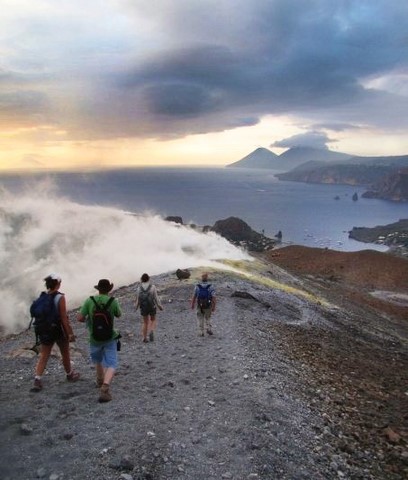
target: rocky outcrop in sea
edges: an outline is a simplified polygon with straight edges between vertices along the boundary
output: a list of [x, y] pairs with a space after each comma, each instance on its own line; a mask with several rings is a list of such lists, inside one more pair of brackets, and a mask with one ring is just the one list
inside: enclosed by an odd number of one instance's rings
[[271, 249], [278, 243], [278, 240], [269, 238], [262, 234], [255, 231], [245, 222], [241, 219], [236, 217], [230, 217], [223, 220], [218, 220], [211, 229], [213, 231], [222, 236], [235, 245], [243, 247], [252, 252], [260, 252]]
[[[262, 233], [259, 233], [254, 230], [244, 221], [237, 217], [230, 217], [226, 219], [216, 221], [213, 226], [207, 225], [200, 227], [203, 232], [207, 232], [212, 231], [220, 235], [225, 238], [234, 245], [244, 248], [250, 252], [262, 252], [274, 248], [282, 239], [282, 233], [280, 230], [273, 240]], [[184, 225], [182, 217], [178, 216], [169, 216], [164, 220]], [[195, 225], [187, 225], [192, 228], [199, 228]]]

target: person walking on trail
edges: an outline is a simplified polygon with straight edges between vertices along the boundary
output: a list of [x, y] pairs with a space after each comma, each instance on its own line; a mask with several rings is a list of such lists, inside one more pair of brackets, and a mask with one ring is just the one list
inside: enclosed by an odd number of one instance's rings
[[58, 346], [62, 357], [62, 361], [66, 374], [67, 381], [74, 382], [80, 378], [80, 374], [74, 371], [71, 364], [69, 343], [75, 341], [75, 337], [67, 313], [65, 294], [58, 292], [62, 281], [60, 276], [54, 273], [49, 275], [44, 279], [47, 292], [43, 292], [44, 299], [49, 300], [53, 308], [48, 310], [48, 315], [51, 315], [53, 309], [54, 313], [53, 319], [46, 318], [43, 323], [39, 324], [34, 323], [37, 339], [40, 345], [40, 349], [39, 358], [35, 370], [34, 384], [31, 390], [37, 392], [43, 389], [42, 377], [55, 342]]
[[148, 274], [144, 273], [141, 277], [141, 285], [138, 287], [136, 299], [136, 309], [140, 308], [142, 319], [142, 341], [146, 344], [149, 340], [153, 343], [157, 324], [156, 315], [157, 309], [164, 310], [159, 299], [156, 286], [152, 284]]
[[208, 273], [203, 273], [201, 277], [201, 282], [196, 285], [194, 291], [191, 303], [191, 307], [193, 310], [197, 306], [197, 314], [199, 334], [200, 336], [204, 336], [206, 331], [208, 335], [213, 335], [211, 319], [212, 314], [215, 310], [216, 302], [215, 290], [208, 280]]
[[109, 389], [118, 365], [118, 358], [117, 351], [119, 347], [119, 343], [120, 334], [114, 327], [114, 317], [119, 318], [122, 314], [121, 308], [117, 299], [109, 295], [114, 285], [107, 279], [101, 279], [94, 288], [98, 290], [99, 294], [86, 299], [82, 306], [78, 315], [78, 322], [86, 322], [89, 334], [90, 353], [91, 359], [96, 368], [96, 379], [97, 385], [100, 389], [99, 403], [110, 402], [113, 398]]

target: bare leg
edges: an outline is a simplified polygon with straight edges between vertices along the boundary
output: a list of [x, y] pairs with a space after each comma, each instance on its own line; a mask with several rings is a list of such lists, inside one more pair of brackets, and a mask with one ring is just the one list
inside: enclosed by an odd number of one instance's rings
[[99, 402], [102, 403], [108, 402], [112, 400], [112, 396], [110, 392], [110, 384], [113, 378], [115, 371], [114, 367], [109, 367], [105, 369], [104, 374], [103, 383], [100, 390]]
[[204, 336], [204, 316], [199, 309], [198, 311], [197, 309], [198, 328], [199, 330], [199, 335]]
[[36, 366], [35, 375], [39, 377], [41, 377], [42, 376], [47, 364], [48, 360], [50, 356], [53, 345], [47, 345], [41, 344], [41, 347], [38, 361]]
[[150, 328], [149, 337], [150, 341], [153, 341], [154, 339], [154, 333], [156, 329], [157, 324], [156, 317], [155, 315], [150, 315], [150, 322], [149, 324]]
[[111, 367], [107, 368], [106, 367], [104, 374], [104, 378], [103, 383], [109, 385], [111, 383], [115, 373], [115, 369]]
[[208, 334], [212, 335], [212, 331], [211, 314], [211, 310], [209, 310], [205, 312], [205, 317], [206, 329]]
[[70, 357], [69, 342], [65, 339], [57, 343], [61, 353], [62, 357], [62, 362], [65, 370], [68, 375], [72, 371]]
[[102, 364], [100, 363], [98, 363], [95, 365], [96, 369], [97, 385], [100, 386], [104, 383], [105, 370], [104, 369]]
[[111, 367], [107, 368], [104, 368], [102, 364], [96, 364], [96, 370], [97, 382], [98, 386], [102, 386], [102, 384], [105, 384], [110, 385], [114, 376], [115, 370], [115, 369]]
[[148, 327], [149, 321], [149, 316], [143, 316], [142, 331], [142, 335], [144, 343], [145, 341], [147, 342]]

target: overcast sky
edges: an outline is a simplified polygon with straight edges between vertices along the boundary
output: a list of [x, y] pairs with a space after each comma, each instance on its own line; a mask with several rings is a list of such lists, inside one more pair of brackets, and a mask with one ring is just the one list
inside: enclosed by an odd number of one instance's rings
[[270, 148], [277, 154], [294, 145], [314, 146], [363, 155], [408, 154], [408, 0], [33, 0], [0, 0], [0, 160], [2, 168], [60, 168], [130, 164], [225, 164], [238, 160], [259, 146]]

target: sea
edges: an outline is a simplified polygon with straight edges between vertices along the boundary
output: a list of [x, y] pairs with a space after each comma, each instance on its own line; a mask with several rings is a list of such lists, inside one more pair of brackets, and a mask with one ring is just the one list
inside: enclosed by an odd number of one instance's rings
[[[364, 244], [349, 238], [349, 231], [354, 227], [370, 227], [389, 224], [408, 217], [408, 204], [361, 197], [366, 187], [359, 186], [299, 183], [278, 180], [273, 171], [254, 169], [209, 168], [127, 168], [110, 170], [0, 176], [0, 185], [15, 192], [27, 191], [31, 183], [52, 182], [57, 194], [80, 204], [107, 206], [140, 214], [156, 214], [162, 216], [181, 216], [185, 224], [212, 225], [218, 220], [233, 216], [240, 218], [249, 224], [251, 228], [271, 238], [282, 231], [283, 245], [297, 244], [313, 247], [325, 247], [342, 251], [354, 251], [364, 249], [386, 250], [386, 247], [374, 244]], [[351, 199], [356, 192], [358, 201]]]
[[[370, 227], [389, 224], [408, 217], [408, 205], [361, 197], [366, 188], [359, 186], [311, 184], [281, 181], [269, 170], [218, 168], [127, 168], [75, 172], [16, 174], [0, 174], [0, 294], [3, 302], [0, 320], [0, 333], [14, 332], [27, 328], [29, 305], [44, 287], [43, 280], [49, 273], [58, 273], [63, 279], [62, 290], [66, 295], [69, 309], [78, 307], [86, 296], [92, 295], [99, 279], [108, 278], [117, 287], [136, 284], [143, 273], [158, 275], [175, 271], [179, 268], [231, 268], [224, 260], [253, 260], [245, 250], [236, 247], [214, 233], [205, 234], [198, 228], [232, 216], [241, 218], [253, 229], [272, 238], [281, 231], [283, 246], [294, 244], [345, 251], [354, 251], [364, 249], [387, 250], [384, 246], [357, 242], [347, 236], [352, 227]], [[166, 216], [181, 216], [186, 228], [164, 220]]]

